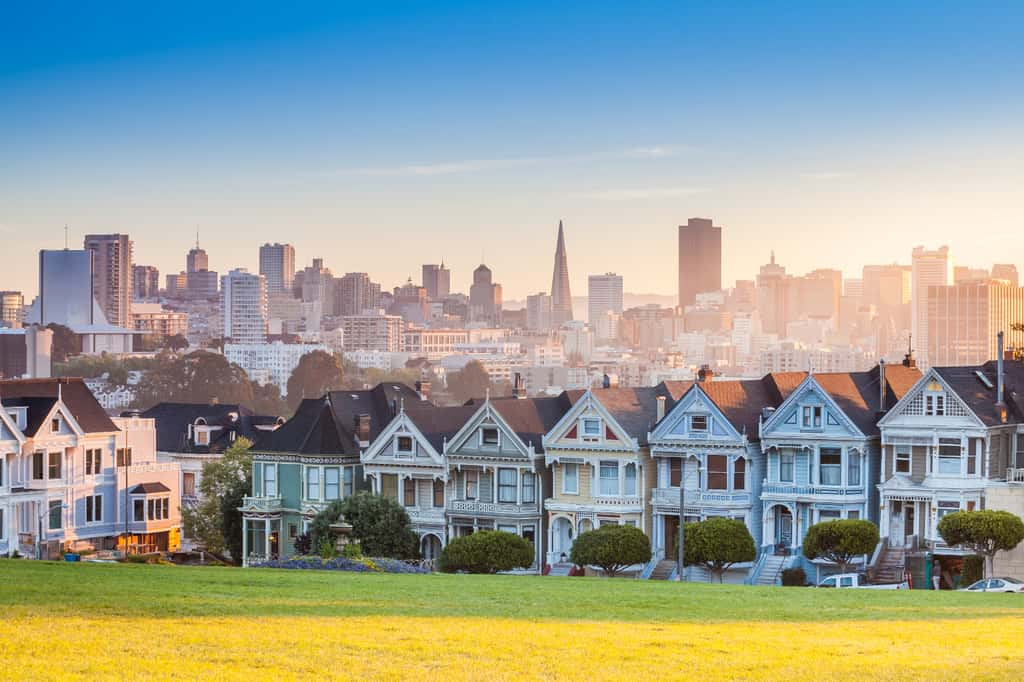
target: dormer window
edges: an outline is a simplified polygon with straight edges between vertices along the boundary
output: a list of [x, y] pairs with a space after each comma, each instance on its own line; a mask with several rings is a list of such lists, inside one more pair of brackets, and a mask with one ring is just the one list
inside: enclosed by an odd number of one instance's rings
[[196, 445], [203, 446], [208, 446], [210, 442], [210, 434], [208, 430], [202, 429], [197, 429], [195, 433], [195, 441]]
[[493, 446], [495, 447], [499, 445], [499, 433], [497, 428], [493, 427], [486, 427], [481, 429], [481, 444], [485, 446]]
[[945, 396], [941, 393], [929, 393], [925, 395], [925, 416], [943, 416], [945, 413]]
[[584, 418], [582, 421], [582, 432], [584, 438], [599, 438], [601, 434], [601, 423], [600, 419], [594, 418]]
[[706, 433], [708, 429], [708, 417], [705, 415], [692, 415], [690, 418], [690, 431], [696, 433]]
[[406, 435], [404, 436], [398, 436], [396, 440], [397, 452], [400, 455], [413, 455], [413, 437]]
[[802, 407], [802, 428], [809, 429], [820, 429], [822, 425], [822, 421], [823, 407], [819, 405], [807, 405]]

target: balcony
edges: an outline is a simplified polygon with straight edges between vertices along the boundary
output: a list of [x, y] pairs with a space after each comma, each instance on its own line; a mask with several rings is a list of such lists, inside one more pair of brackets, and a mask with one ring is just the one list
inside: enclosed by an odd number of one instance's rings
[[788, 483], [766, 483], [762, 486], [762, 495], [781, 495], [793, 497], [822, 496], [837, 498], [863, 497], [867, 494], [864, 486], [844, 487], [813, 485], [799, 485]]
[[1020, 484], [1024, 484], [1024, 468], [1007, 468], [1006, 479], [1007, 483]]
[[523, 504], [483, 502], [472, 500], [451, 500], [448, 505], [448, 513], [459, 514], [486, 514], [509, 515], [540, 514], [537, 503], [527, 503]]
[[245, 512], [268, 513], [280, 512], [282, 508], [282, 500], [281, 496], [271, 497], [244, 496], [242, 508]]
[[443, 524], [445, 521], [445, 512], [443, 508], [425, 507], [406, 507], [405, 510], [408, 513], [413, 524]]
[[[686, 490], [685, 495], [685, 504], [697, 506], [703, 505], [716, 506], [749, 506], [752, 501], [751, 493], [744, 491], [720, 491]], [[679, 502], [679, 488], [655, 488], [652, 493], [652, 504], [678, 508]]]

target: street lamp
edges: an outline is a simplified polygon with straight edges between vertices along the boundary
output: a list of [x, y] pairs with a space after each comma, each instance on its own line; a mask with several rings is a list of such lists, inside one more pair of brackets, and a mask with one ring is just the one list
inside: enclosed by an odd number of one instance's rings
[[684, 566], [685, 504], [685, 495], [686, 483], [690, 475], [696, 474], [699, 481], [702, 470], [701, 463], [699, 459], [696, 471], [686, 472], [686, 459], [684, 458], [681, 463], [681, 468], [679, 498], [679, 517], [678, 564], [678, 569], [679, 581], [683, 581], [685, 573]]
[[[36, 541], [36, 556], [37, 560], [42, 560], [42, 546], [43, 524], [43, 519], [51, 513], [52, 509], [47, 507], [39, 514], [38, 523], [38, 533]], [[70, 507], [65, 503], [61, 503], [60, 508], [62, 511]]]

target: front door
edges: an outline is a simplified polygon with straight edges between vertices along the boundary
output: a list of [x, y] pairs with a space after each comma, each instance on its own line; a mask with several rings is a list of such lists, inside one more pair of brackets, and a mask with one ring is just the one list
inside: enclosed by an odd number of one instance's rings
[[900, 547], [904, 546], [905, 538], [905, 529], [903, 511], [904, 502], [894, 500], [891, 504], [889, 530], [890, 528], [889, 539], [889, 545], [895, 547]]
[[906, 503], [904, 507], [904, 512], [903, 516], [904, 520], [904, 544], [905, 546], [910, 543], [911, 538], [915, 533], [915, 503]]
[[669, 559], [677, 559], [678, 547], [679, 521], [677, 516], [664, 516], [664, 558]]
[[788, 509], [778, 507], [776, 513], [776, 544], [780, 544], [788, 548], [792, 545], [793, 533], [793, 523], [792, 516]]

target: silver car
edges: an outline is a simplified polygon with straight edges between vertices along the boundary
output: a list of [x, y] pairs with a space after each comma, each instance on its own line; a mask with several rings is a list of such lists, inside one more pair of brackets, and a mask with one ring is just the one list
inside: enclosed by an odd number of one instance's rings
[[996, 578], [979, 580], [968, 587], [958, 591], [979, 592], [1023, 593], [1024, 593], [1024, 583], [1014, 578], [1002, 577]]

